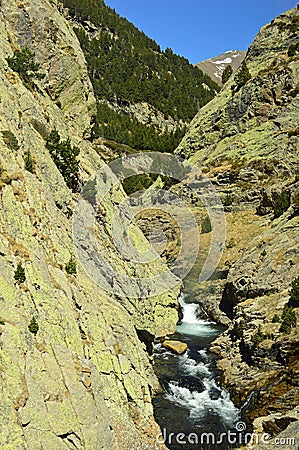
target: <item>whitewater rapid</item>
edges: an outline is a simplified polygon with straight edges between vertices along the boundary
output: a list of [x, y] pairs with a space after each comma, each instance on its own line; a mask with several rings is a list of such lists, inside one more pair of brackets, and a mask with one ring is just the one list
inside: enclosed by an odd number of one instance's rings
[[[162, 348], [159, 343], [156, 347], [156, 352], [159, 356], [161, 370], [166, 373], [163, 384], [165, 388], [164, 398], [168, 401], [171, 409], [171, 404], [180, 411], [188, 412], [190, 423], [205, 427], [206, 422], [218, 422], [217, 428], [226, 430], [232, 428], [240, 418], [240, 413], [231, 400], [229, 394], [216, 380], [214, 360], [205, 347], [205, 343], [214, 340], [219, 333], [219, 327], [214, 323], [199, 317], [198, 313], [199, 305], [192, 303], [187, 303], [182, 295], [179, 300], [183, 313], [183, 318], [177, 327], [177, 337], [188, 343], [189, 348], [184, 355], [177, 356]], [[203, 343], [202, 348], [198, 348], [197, 342]]]

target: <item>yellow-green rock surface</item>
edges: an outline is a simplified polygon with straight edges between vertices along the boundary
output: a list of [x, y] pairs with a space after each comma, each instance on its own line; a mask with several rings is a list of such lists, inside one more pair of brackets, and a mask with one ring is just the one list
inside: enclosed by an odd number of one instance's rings
[[[162, 336], [175, 330], [177, 315], [176, 306], [177, 292], [168, 292], [156, 298], [151, 297], [134, 299], [116, 299], [95, 284], [77, 263], [77, 275], [66, 274], [65, 265], [75, 253], [72, 237], [72, 214], [77, 194], [72, 194], [50, 156], [45, 144], [45, 138], [51, 130], [57, 129], [62, 139], [70, 138], [73, 145], [80, 146], [80, 179], [87, 180], [103, 163], [86, 138], [90, 135], [90, 123], [96, 107], [93, 92], [80, 46], [57, 1], [39, 0], [1, 1], [0, 20], [0, 159], [1, 172], [0, 195], [0, 367], [0, 449], [56, 450], [74, 447], [87, 450], [112, 449], [147, 449], [162, 448], [155, 440], [159, 430], [153, 418], [151, 394], [160, 388], [144, 345], [138, 338], [136, 329], [146, 331], [152, 335]], [[26, 86], [18, 74], [10, 69], [6, 60], [15, 50], [27, 46], [34, 52], [45, 79], [35, 81], [31, 87]], [[125, 198], [120, 188], [116, 195], [105, 202], [107, 212], [103, 226], [98, 228], [99, 246], [112, 246], [109, 228], [114, 201]], [[24, 154], [29, 151], [36, 162], [34, 174], [24, 169]], [[25, 270], [26, 281], [22, 284], [15, 280], [14, 273], [19, 263]], [[1, 131], [12, 133], [19, 144], [13, 148]], [[146, 244], [146, 240], [136, 226], [133, 232], [141, 246]], [[30, 332], [28, 326], [34, 316], [39, 327], [37, 334]], [[149, 266], [145, 275], [164, 266], [159, 260], [153, 267]], [[119, 261], [111, 248], [111, 260]]]

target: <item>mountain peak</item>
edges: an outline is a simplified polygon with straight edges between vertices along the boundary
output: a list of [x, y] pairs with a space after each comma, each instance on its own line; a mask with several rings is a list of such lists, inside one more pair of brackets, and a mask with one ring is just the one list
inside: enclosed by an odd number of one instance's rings
[[217, 83], [222, 86], [222, 74], [225, 68], [230, 64], [235, 72], [241, 64], [245, 57], [246, 52], [241, 50], [228, 50], [222, 54], [208, 59], [198, 63], [195, 66], [202, 70], [205, 74], [209, 75], [211, 79]]

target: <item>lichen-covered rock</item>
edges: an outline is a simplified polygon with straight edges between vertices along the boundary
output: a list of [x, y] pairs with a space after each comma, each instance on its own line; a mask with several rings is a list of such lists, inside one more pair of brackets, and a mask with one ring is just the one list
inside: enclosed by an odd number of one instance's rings
[[245, 60], [252, 76], [250, 80], [235, 93], [232, 89], [236, 79], [237, 75], [228, 82], [218, 96], [202, 108], [191, 124], [190, 128], [177, 149], [177, 153], [185, 157], [191, 157], [191, 161], [207, 167], [215, 161], [219, 163], [221, 159], [243, 159], [244, 165], [253, 160], [264, 159], [276, 160], [278, 164], [284, 164], [289, 169], [297, 162], [296, 148], [298, 148], [298, 125], [297, 121], [298, 103], [298, 56], [288, 56], [288, 48], [295, 42], [298, 31], [298, 9], [294, 8], [277, 18], [270, 24], [262, 28], [260, 32], [249, 49]]
[[[0, 11], [0, 168], [0, 322], [0, 375], [1, 379], [0, 408], [1, 421], [0, 440], [2, 449], [65, 449], [71, 446], [81, 449], [148, 449], [161, 448], [156, 439], [159, 429], [153, 418], [151, 395], [159, 389], [145, 345], [139, 338], [147, 333], [151, 338], [173, 332], [177, 321], [176, 291], [164, 293], [159, 298], [141, 297], [137, 299], [115, 298], [94, 283], [78, 263], [76, 273], [68, 274], [64, 267], [75, 252], [72, 236], [72, 212], [77, 196], [70, 191], [45, 146], [47, 135], [55, 128], [63, 140], [70, 138], [72, 144], [80, 147], [80, 179], [84, 181], [102, 165], [100, 157], [86, 138], [90, 135], [92, 116], [95, 110], [95, 102], [82, 51], [72, 29], [58, 9], [58, 2], [45, 0], [8, 1], [1, 2]], [[7, 62], [15, 50], [28, 46], [33, 52], [45, 78], [26, 85], [19, 74], [12, 71]], [[112, 244], [109, 232], [112, 209], [118, 199], [124, 199], [124, 193], [120, 188], [105, 204], [107, 211], [105, 222], [99, 225], [99, 245]], [[34, 170], [25, 170], [25, 155], [29, 151], [34, 161]], [[136, 226], [133, 230], [141, 247], [147, 242]], [[24, 269], [24, 277], [14, 278], [18, 265]], [[154, 267], [148, 267], [146, 274], [164, 265], [159, 260]], [[111, 247], [111, 258], [118, 258]]]
[[[206, 291], [209, 295], [207, 312], [217, 316], [217, 306], [232, 320], [228, 329], [211, 345], [211, 350], [219, 356], [218, 367], [222, 373], [222, 380], [236, 403], [242, 408], [247, 421], [257, 425], [258, 418], [278, 414], [282, 417], [279, 428], [278, 423], [269, 426], [271, 439], [277, 435], [298, 438], [298, 417], [293, 416], [294, 424], [290, 424], [286, 418], [298, 403], [298, 308], [288, 309], [290, 284], [298, 276], [299, 254], [298, 230], [299, 226], [297, 191], [298, 187], [298, 106], [299, 58], [289, 49], [298, 41], [299, 9], [297, 7], [279, 16], [261, 30], [248, 50], [245, 60], [251, 75], [250, 79], [238, 86], [238, 74], [231, 78], [216, 98], [203, 108], [194, 119], [189, 130], [177, 149], [178, 154], [201, 166], [223, 199], [227, 220], [227, 241], [219, 271], [227, 270], [227, 280], [211, 280], [198, 290], [199, 301], [204, 307]], [[251, 448], [272, 448], [273, 440], [268, 445], [255, 446], [254, 442]], [[287, 434], [288, 429], [281, 433], [289, 425], [296, 436]], [[222, 284], [222, 295], [217, 291]], [[213, 309], [213, 297], [217, 304]], [[269, 421], [261, 419], [264, 425]], [[238, 220], [243, 217], [243, 224]], [[245, 219], [250, 216], [250, 222]]]

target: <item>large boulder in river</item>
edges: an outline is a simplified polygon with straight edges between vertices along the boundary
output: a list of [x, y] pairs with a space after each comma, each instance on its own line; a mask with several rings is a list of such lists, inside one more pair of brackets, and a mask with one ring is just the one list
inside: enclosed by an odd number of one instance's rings
[[187, 350], [188, 346], [186, 343], [183, 343], [179, 341], [171, 340], [165, 340], [162, 345], [166, 348], [177, 354], [181, 355], [182, 354]]

